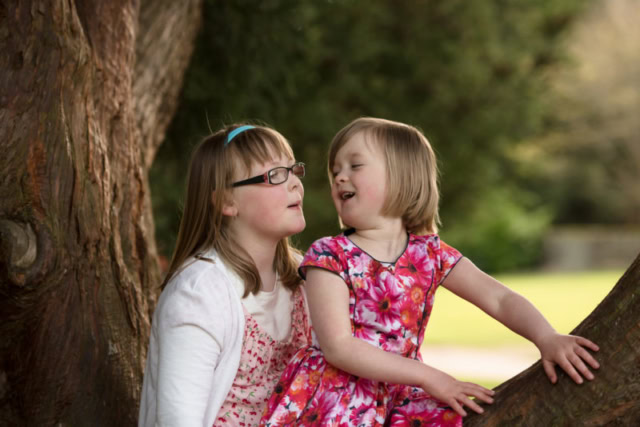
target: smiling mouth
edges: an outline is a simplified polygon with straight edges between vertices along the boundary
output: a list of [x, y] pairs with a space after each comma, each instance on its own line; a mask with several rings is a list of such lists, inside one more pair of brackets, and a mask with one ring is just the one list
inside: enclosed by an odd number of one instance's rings
[[343, 200], [347, 200], [355, 196], [355, 193], [353, 192], [343, 192], [342, 194], [341, 192], [340, 198]]

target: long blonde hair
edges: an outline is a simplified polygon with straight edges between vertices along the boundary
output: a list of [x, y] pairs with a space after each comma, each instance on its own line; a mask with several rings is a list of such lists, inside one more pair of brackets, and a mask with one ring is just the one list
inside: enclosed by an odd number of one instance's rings
[[[166, 286], [170, 279], [183, 268], [187, 260], [209, 249], [213, 248], [226, 264], [238, 274], [245, 284], [245, 297], [251, 293], [255, 294], [260, 290], [261, 280], [256, 265], [250, 256], [235, 239], [229, 228], [231, 218], [222, 214], [223, 204], [230, 199], [234, 168], [242, 164], [248, 171], [254, 162], [264, 163], [279, 155], [283, 155], [293, 160], [293, 152], [287, 140], [278, 132], [265, 126], [256, 126], [237, 135], [227, 145], [227, 135], [241, 125], [236, 124], [224, 128], [204, 139], [193, 151], [189, 167], [185, 202], [175, 249], [162, 288]], [[274, 268], [285, 287], [294, 290], [302, 283], [297, 273], [299, 252], [289, 244], [289, 238], [284, 238], [277, 244], [274, 262]]]
[[436, 159], [434, 152], [426, 137], [416, 128], [406, 124], [378, 118], [363, 117], [356, 119], [340, 130], [332, 140], [329, 151], [328, 172], [331, 184], [333, 184], [333, 168], [338, 151], [356, 134], [362, 133], [368, 143], [373, 143], [385, 154], [387, 179], [386, 199], [381, 214], [401, 217], [407, 230], [415, 234], [436, 233], [439, 222], [438, 207], [439, 203], [438, 174]]

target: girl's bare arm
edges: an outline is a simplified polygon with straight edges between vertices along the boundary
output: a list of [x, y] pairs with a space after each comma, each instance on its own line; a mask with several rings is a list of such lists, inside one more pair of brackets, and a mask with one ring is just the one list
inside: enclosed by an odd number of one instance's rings
[[305, 288], [306, 286], [313, 327], [326, 360], [334, 366], [353, 375], [379, 381], [418, 386], [440, 400], [448, 404], [461, 415], [467, 415], [461, 405], [465, 405], [477, 412], [482, 412], [480, 406], [468, 397], [474, 396], [488, 403], [492, 403], [492, 391], [475, 384], [458, 381], [445, 373], [418, 361], [387, 352], [352, 336], [349, 312], [349, 291], [343, 280], [338, 276], [328, 271], [316, 268], [308, 268]]
[[586, 351], [585, 347], [595, 351], [599, 350], [597, 345], [582, 337], [558, 334], [540, 312], [524, 297], [505, 286], [495, 279], [478, 269], [470, 260], [462, 258], [443, 283], [445, 287], [457, 295], [475, 305], [513, 331], [533, 342], [540, 350], [544, 368], [550, 380], [555, 383], [557, 378], [554, 368], [556, 364], [561, 366], [571, 377], [577, 383], [582, 383], [582, 378], [580, 374], [590, 380], [594, 378], [587, 364], [596, 369], [600, 366], [598, 362]]

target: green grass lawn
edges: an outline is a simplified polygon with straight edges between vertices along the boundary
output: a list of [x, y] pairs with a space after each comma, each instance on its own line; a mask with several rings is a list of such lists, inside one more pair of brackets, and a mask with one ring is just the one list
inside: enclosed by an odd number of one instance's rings
[[[501, 275], [496, 278], [531, 301], [549, 321], [559, 333], [569, 333], [591, 312], [610, 291], [624, 272], [616, 270], [569, 273], [534, 273]], [[530, 345], [527, 340], [515, 334], [474, 306], [451, 293], [444, 288], [440, 288], [437, 292], [434, 306], [427, 330], [424, 344], [429, 345], [446, 345], [478, 347], [489, 347], [505, 345]]]

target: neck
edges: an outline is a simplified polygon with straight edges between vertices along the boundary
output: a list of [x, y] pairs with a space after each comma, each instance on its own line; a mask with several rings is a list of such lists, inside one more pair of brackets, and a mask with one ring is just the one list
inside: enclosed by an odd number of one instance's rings
[[274, 261], [278, 242], [271, 239], [262, 239], [257, 236], [243, 236], [242, 233], [236, 233], [235, 237], [241, 246], [249, 255], [255, 264], [261, 279], [261, 290], [266, 291], [270, 291], [274, 289], [275, 283], [276, 273], [274, 269]]
[[357, 229], [349, 238], [359, 246], [380, 261], [395, 261], [405, 249], [408, 237], [407, 232], [400, 218], [385, 221], [383, 225], [377, 228]]

